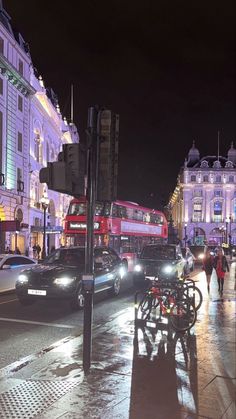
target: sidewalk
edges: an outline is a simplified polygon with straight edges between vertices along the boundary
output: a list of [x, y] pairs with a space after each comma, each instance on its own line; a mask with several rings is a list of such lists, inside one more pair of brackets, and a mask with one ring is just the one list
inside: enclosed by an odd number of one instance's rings
[[17, 367], [11, 372], [4, 370], [0, 371], [0, 418], [20, 418], [107, 419], [190, 419], [194, 418], [235, 419], [235, 318], [234, 267], [232, 263], [230, 276], [226, 279], [224, 299], [219, 299], [216, 281], [212, 279], [210, 299], [206, 292], [206, 286], [202, 272], [196, 277], [201, 279], [197, 284], [204, 292], [204, 300], [198, 315], [198, 320], [190, 334], [181, 335], [151, 328], [134, 330], [134, 307], [125, 310], [108, 319], [107, 324], [93, 328], [93, 350], [91, 372], [85, 377], [82, 368], [82, 335], [59, 345], [34, 359], [26, 360], [23, 368]]

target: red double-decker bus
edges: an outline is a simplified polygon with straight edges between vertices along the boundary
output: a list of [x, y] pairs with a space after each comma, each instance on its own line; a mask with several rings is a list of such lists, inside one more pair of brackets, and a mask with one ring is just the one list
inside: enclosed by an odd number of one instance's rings
[[[139, 253], [145, 244], [150, 243], [166, 243], [168, 234], [168, 228], [167, 221], [164, 214], [160, 211], [143, 207], [135, 203], [117, 200], [113, 202], [97, 202], [95, 206], [94, 227], [94, 239], [95, 245], [106, 245], [111, 247], [117, 251], [121, 257], [127, 259], [130, 271], [131, 270], [135, 255]], [[66, 245], [84, 245], [86, 234], [86, 201], [84, 197], [71, 200], [65, 220], [64, 231], [66, 238]]]

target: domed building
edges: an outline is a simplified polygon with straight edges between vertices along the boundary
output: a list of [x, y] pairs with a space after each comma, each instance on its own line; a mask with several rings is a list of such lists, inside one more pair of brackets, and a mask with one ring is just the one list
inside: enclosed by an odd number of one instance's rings
[[171, 196], [169, 203], [169, 208], [178, 234], [184, 245], [202, 245], [206, 244], [211, 245], [225, 245], [236, 244], [236, 150], [232, 142], [226, 157], [213, 155], [200, 157], [200, 153], [194, 142], [183, 165], [180, 170], [175, 190]]

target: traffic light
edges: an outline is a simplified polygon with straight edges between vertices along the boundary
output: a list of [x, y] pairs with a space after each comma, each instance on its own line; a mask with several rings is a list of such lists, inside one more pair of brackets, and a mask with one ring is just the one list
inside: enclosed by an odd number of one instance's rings
[[63, 151], [58, 154], [58, 161], [54, 162], [48, 162], [47, 167], [40, 170], [39, 177], [41, 183], [47, 183], [48, 188], [58, 192], [65, 193], [76, 197], [84, 194], [84, 187], [85, 165], [85, 153], [80, 145], [81, 144], [67, 144], [63, 145]]

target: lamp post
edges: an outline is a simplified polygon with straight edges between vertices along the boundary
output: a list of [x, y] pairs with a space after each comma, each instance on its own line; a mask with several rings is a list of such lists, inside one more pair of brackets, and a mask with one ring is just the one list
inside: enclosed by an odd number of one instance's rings
[[229, 240], [229, 246], [230, 260], [232, 260], [232, 253], [231, 242], [232, 236], [231, 238], [231, 233], [232, 223], [231, 225], [232, 221], [232, 216], [230, 213], [229, 220], [229, 236], [228, 234]]
[[43, 195], [40, 202], [41, 202], [44, 213], [43, 226], [43, 243], [42, 254], [42, 258], [43, 260], [46, 256], [46, 245], [45, 247], [46, 239], [46, 211], [49, 205], [49, 200], [47, 196], [47, 193], [44, 189]]
[[229, 221], [228, 216], [225, 220], [225, 241], [228, 246], [228, 225]]
[[184, 228], [184, 237], [185, 247], [186, 249], [187, 239], [187, 223], [185, 223]]

